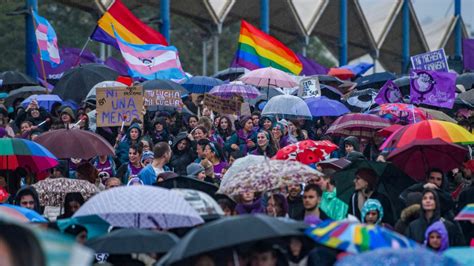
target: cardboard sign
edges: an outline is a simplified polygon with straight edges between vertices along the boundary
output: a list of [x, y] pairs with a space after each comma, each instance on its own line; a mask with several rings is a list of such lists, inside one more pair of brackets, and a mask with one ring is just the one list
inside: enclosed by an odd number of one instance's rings
[[159, 90], [145, 90], [144, 93], [144, 105], [147, 106], [162, 106], [177, 107], [182, 107], [183, 105], [182, 99], [179, 91], [171, 90], [161, 90], [157, 89]]
[[416, 55], [410, 57], [412, 64], [413, 69], [418, 70], [427, 70], [447, 72], [449, 71], [449, 67], [445, 53], [444, 48], [441, 49]]
[[319, 80], [317, 76], [311, 76], [313, 77], [306, 78], [301, 80], [299, 86], [298, 96], [306, 98], [307, 97], [317, 97], [321, 96], [321, 90]]
[[96, 96], [97, 102], [97, 127], [106, 127], [121, 126], [123, 122], [125, 125], [130, 125], [132, 120], [137, 119], [143, 120], [143, 116], [142, 112], [143, 108], [143, 90], [141, 86], [134, 86], [132, 87], [121, 87], [97, 88]]
[[208, 94], [204, 94], [204, 105], [211, 109], [212, 110], [220, 114], [239, 114], [241, 109], [241, 103], [239, 100], [233, 99], [224, 99], [217, 96], [212, 95]]

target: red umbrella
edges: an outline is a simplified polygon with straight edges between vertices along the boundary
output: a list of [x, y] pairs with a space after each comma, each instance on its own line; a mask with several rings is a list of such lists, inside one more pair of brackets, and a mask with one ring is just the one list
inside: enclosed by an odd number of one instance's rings
[[337, 149], [338, 146], [329, 141], [322, 141], [304, 140], [287, 146], [279, 150], [276, 154], [272, 159], [281, 160], [295, 160], [300, 162], [304, 164], [309, 164], [316, 163], [322, 160], [333, 151]]
[[387, 160], [391, 161], [407, 174], [417, 181], [422, 181], [426, 179], [426, 172], [432, 168], [438, 168], [446, 172], [461, 166], [464, 160], [468, 150], [461, 146], [443, 141], [442, 139], [437, 138], [435, 139], [421, 139], [415, 140], [409, 144], [390, 153]]
[[336, 77], [341, 79], [346, 80], [350, 79], [356, 75], [351, 71], [351, 70], [343, 68], [330, 68], [328, 75]]
[[399, 129], [403, 127], [404, 126], [397, 124], [395, 124], [388, 127], [382, 129], [376, 132], [378, 133], [375, 133], [379, 136], [387, 138], [388, 137]]
[[332, 123], [332, 124], [326, 132], [328, 134], [342, 136], [346, 136], [367, 137], [372, 138], [375, 132], [383, 128], [390, 126], [390, 122], [376, 115], [359, 113], [351, 113], [340, 117]]
[[58, 158], [76, 158], [89, 159], [96, 156], [109, 155], [114, 155], [114, 148], [104, 138], [99, 135], [89, 131], [76, 129], [60, 129], [58, 130], [50, 131], [42, 134], [35, 139], [35, 142], [39, 143], [45, 147]]

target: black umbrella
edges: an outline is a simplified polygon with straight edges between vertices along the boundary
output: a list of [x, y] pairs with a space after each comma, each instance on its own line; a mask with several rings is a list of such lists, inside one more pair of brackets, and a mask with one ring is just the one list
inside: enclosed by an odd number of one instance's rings
[[179, 238], [173, 234], [166, 232], [162, 232], [133, 228], [129, 228], [125, 229], [118, 229], [106, 235], [88, 241], [84, 244], [98, 253], [119, 254], [144, 253], [166, 253], [179, 242]]
[[360, 90], [370, 88], [378, 89], [382, 87], [388, 80], [392, 80], [396, 79], [396, 77], [393, 73], [387, 72], [378, 72], [380, 73], [376, 73], [358, 78], [355, 82], [357, 83], [357, 84], [356, 88]]
[[242, 67], [231, 67], [218, 72], [211, 77], [213, 77], [219, 79], [223, 81], [233, 81], [237, 79], [244, 74], [248, 72], [248, 70]]
[[181, 176], [179, 177], [167, 179], [161, 182], [155, 184], [157, 185], [157, 186], [170, 189], [173, 188], [183, 188], [192, 189], [204, 192], [213, 197], [217, 191], [218, 187], [210, 183], [201, 181], [194, 178], [193, 178]]
[[372, 89], [365, 89], [363, 90], [356, 90], [352, 91], [346, 101], [346, 102], [349, 106], [349, 109], [353, 112], [359, 112], [367, 109], [376, 103], [374, 101], [378, 93], [376, 90]]
[[34, 94], [43, 94], [47, 93], [47, 89], [41, 86], [36, 85], [38, 86], [24, 86], [20, 88], [16, 89], [10, 91], [7, 98], [5, 99], [6, 101], [6, 105], [8, 106], [12, 105], [15, 100], [16, 99], [20, 98], [25, 99], [30, 96]]
[[403, 76], [392, 81], [399, 87], [403, 97], [404, 96], [410, 95], [410, 77], [408, 76]]
[[347, 203], [350, 203], [350, 198], [354, 191], [354, 179], [356, 171], [361, 168], [371, 168], [376, 172], [379, 177], [379, 182], [378, 191], [383, 194], [387, 195], [397, 213], [401, 209], [399, 197], [402, 191], [416, 182], [402, 171], [391, 163], [387, 163], [364, 160], [356, 160], [341, 170], [334, 174], [334, 179], [336, 183], [337, 195], [340, 199]]
[[52, 93], [60, 96], [64, 100], [72, 100], [80, 104], [85, 98], [93, 86], [100, 82], [105, 81], [116, 80], [119, 75], [116, 71], [104, 65], [92, 63], [94, 64], [84, 64], [69, 70], [61, 77], [54, 88]]
[[464, 73], [460, 75], [459, 75], [456, 80], [456, 84], [462, 84], [467, 92], [468, 91], [474, 88], [474, 73]]
[[14, 89], [24, 86], [33, 85], [37, 85], [37, 82], [36, 82], [31, 78], [25, 74], [17, 71], [7, 71], [0, 73], [0, 91], [4, 92], [8, 92]]
[[202, 254], [228, 248], [233, 248], [238, 245], [247, 244], [253, 242], [293, 236], [303, 236], [302, 232], [298, 230], [298, 227], [273, 217], [260, 214], [255, 215], [243, 215], [223, 218], [194, 229], [185, 236], [167, 255], [160, 263], [164, 265], [169, 265]]
[[170, 80], [154, 79], [156, 80], [149, 80], [142, 83], [140, 84], [142, 85], [144, 90], [159, 90], [157, 89], [166, 90], [172, 90], [179, 91], [181, 95], [181, 97], [188, 94], [188, 92], [184, 87], [177, 83]]
[[458, 94], [457, 98], [463, 103], [470, 106], [474, 106], [474, 89], [471, 89], [471, 90]]

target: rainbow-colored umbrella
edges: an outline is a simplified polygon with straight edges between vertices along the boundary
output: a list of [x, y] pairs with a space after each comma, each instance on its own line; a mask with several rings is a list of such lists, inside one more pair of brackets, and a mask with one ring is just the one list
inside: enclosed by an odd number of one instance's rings
[[308, 228], [305, 233], [316, 242], [329, 247], [353, 253], [359, 253], [380, 248], [390, 248], [394, 249], [407, 248], [415, 248], [420, 246], [414, 241], [409, 239], [404, 236], [383, 227], [352, 222], [332, 221], [328, 220], [314, 227]]
[[14, 170], [20, 167], [24, 168], [32, 172], [38, 172], [55, 167], [55, 166], [59, 164], [55, 156], [45, 148], [39, 144], [35, 142], [23, 139], [15, 138], [0, 138], [0, 169], [5, 170]]
[[382, 150], [387, 148], [390, 149], [399, 148], [409, 144], [415, 140], [439, 138], [446, 142], [466, 145], [469, 144], [474, 144], [474, 135], [459, 125], [450, 122], [435, 120], [424, 120], [426, 121], [419, 122], [415, 124], [407, 125], [393, 133], [383, 144], [380, 148]]
[[474, 203], [470, 203], [472, 204], [467, 204], [458, 214], [455, 218], [455, 220], [466, 220], [470, 221], [474, 220]]

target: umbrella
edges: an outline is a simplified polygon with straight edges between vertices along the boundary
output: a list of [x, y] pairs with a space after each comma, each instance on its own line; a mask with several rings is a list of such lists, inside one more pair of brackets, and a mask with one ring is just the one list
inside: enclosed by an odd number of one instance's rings
[[369, 261], [371, 265], [398, 266], [407, 265], [451, 266], [462, 266], [454, 260], [444, 257], [425, 248], [409, 249], [401, 249], [381, 248], [375, 250], [355, 255], [346, 256], [336, 262], [335, 266], [366, 265]]
[[392, 80], [396, 79], [396, 77], [393, 73], [387, 72], [380, 72], [376, 73], [360, 77], [354, 81], [357, 83], [357, 87], [355, 87], [359, 90], [371, 88], [376, 89], [380, 89], [388, 80]]
[[394, 124], [390, 126], [389, 126], [378, 131], [377, 131], [376, 135], [386, 138], [390, 136], [392, 134], [404, 126], [398, 124]]
[[118, 227], [149, 228], [154, 228], [167, 229], [183, 227], [191, 227], [200, 224], [204, 222], [197, 212], [177, 193], [166, 189], [150, 186], [123, 186], [101, 192], [86, 202], [72, 217], [78, 217], [90, 215], [97, 215], [108, 222], [113, 226]]
[[347, 113], [350, 113], [350, 111], [345, 105], [338, 101], [330, 99], [324, 96], [319, 97], [311, 97], [304, 100], [308, 106], [313, 117], [317, 117], [326, 116], [340, 116]]
[[288, 223], [266, 215], [259, 214], [255, 215], [242, 215], [223, 218], [194, 229], [185, 236], [168, 254], [160, 263], [167, 265], [173, 264], [198, 255], [210, 252], [216, 252], [225, 248], [232, 248], [238, 245], [247, 244], [258, 241], [263, 241], [269, 239], [274, 240], [278, 238], [294, 236], [300, 236], [303, 234]]
[[337, 171], [342, 169], [349, 165], [352, 162], [344, 158], [331, 158], [326, 160], [325, 160], [318, 163], [318, 167], [319, 166], [324, 169], [327, 168], [333, 169]]
[[[471, 247], [454, 247], [448, 248], [445, 252], [444, 250], [443, 256], [451, 259], [458, 263], [460, 265], [466, 266], [470, 265], [474, 265], [474, 257], [473, 255], [474, 249], [471, 245]], [[451, 264], [445, 264], [451, 266], [451, 265], [455, 265], [457, 264], [451, 262]]]
[[420, 247], [416, 242], [407, 238], [406, 237], [395, 232], [380, 226], [363, 224], [355, 222], [341, 221], [333, 221], [329, 220], [306, 230], [306, 234], [316, 242], [322, 245], [352, 253], [360, 253], [366, 251], [382, 248], [400, 249], [401, 248], [415, 248]]
[[468, 104], [472, 107], [474, 104], [474, 90], [471, 89], [471, 90], [458, 94], [457, 97], [459, 99], [463, 102], [467, 103]]
[[97, 253], [118, 254], [145, 253], [166, 253], [180, 241], [174, 234], [167, 232], [161, 232], [142, 229], [128, 228], [126, 229], [118, 229], [106, 235], [88, 241], [84, 244], [92, 249]]
[[8, 214], [9, 215], [16, 217], [22, 221], [29, 222], [40, 222], [38, 223], [48, 222], [45, 218], [35, 211], [33, 210], [14, 205], [8, 204], [0, 204], [0, 212], [4, 213], [4, 212]]
[[453, 123], [457, 123], [457, 121], [445, 113], [441, 111], [431, 109], [422, 107], [419, 107], [419, 109], [424, 110], [422, 111], [426, 112], [427, 116], [430, 116], [432, 119], [444, 121]]
[[395, 132], [384, 142], [380, 148], [380, 150], [388, 148], [400, 148], [414, 141], [415, 140], [439, 138], [447, 142], [467, 145], [468, 144], [474, 144], [474, 135], [469, 132], [464, 128], [453, 123], [436, 120], [427, 120], [408, 125]]
[[455, 218], [456, 221], [465, 220], [470, 221], [474, 220], [474, 203], [469, 203], [471, 204], [468, 204], [459, 212]]
[[360, 62], [360, 63], [348, 65], [344, 65], [339, 67], [341, 69], [347, 69], [351, 71], [356, 76], [360, 76], [362, 75], [374, 66], [374, 64], [370, 63]]
[[410, 124], [425, 120], [430, 119], [430, 116], [425, 112], [422, 109], [418, 108], [411, 104], [397, 103], [388, 103], [380, 105], [380, 106], [369, 111], [368, 113], [373, 114], [379, 115], [381, 117], [391, 121], [393, 123], [397, 123]]
[[193, 76], [185, 82], [181, 84], [184, 88], [186, 88], [189, 92], [194, 93], [200, 94], [207, 93], [214, 87], [217, 86], [224, 84], [224, 82], [219, 79], [210, 77], [202, 76]]
[[298, 84], [293, 77], [286, 73], [280, 70], [270, 67], [260, 68], [249, 72], [242, 76], [239, 80], [247, 84], [253, 85], [257, 87], [264, 87], [268, 88], [271, 86], [275, 87], [288, 88], [292, 88], [298, 86]]
[[330, 68], [328, 72], [328, 75], [336, 77], [343, 80], [347, 80], [352, 78], [355, 77], [355, 73], [350, 70], [351, 69], [339, 68]]
[[203, 219], [207, 221], [219, 218], [225, 215], [224, 211], [222, 209], [218, 203], [209, 195], [203, 192], [197, 190], [191, 189], [180, 189], [176, 188], [171, 190], [176, 192], [184, 198]]
[[350, 105], [357, 108], [362, 109], [367, 109], [371, 107], [375, 102], [374, 101], [378, 93], [376, 90], [372, 89], [366, 89], [362, 90], [356, 90], [352, 91], [346, 101]]
[[37, 85], [38, 86], [24, 86], [20, 88], [13, 90], [8, 93], [8, 96], [5, 100], [5, 105], [8, 106], [12, 105], [15, 100], [18, 99], [25, 99], [30, 96], [34, 94], [44, 94], [47, 90], [47, 89], [41, 86]]
[[329, 134], [341, 136], [372, 137], [377, 130], [390, 126], [390, 123], [386, 120], [375, 115], [370, 114], [353, 113], [347, 114], [340, 117], [333, 122], [326, 132], [326, 134]]
[[222, 178], [220, 186], [226, 186], [228, 181], [229, 182], [239, 182], [237, 181], [233, 181], [235, 176], [246, 169], [251, 166], [260, 164], [266, 162], [264, 161], [268, 159], [265, 156], [249, 154], [241, 158], [235, 160], [231, 166], [226, 172]]
[[343, 84], [345, 82], [336, 77], [328, 75], [318, 75], [318, 77], [320, 84], [328, 85], [333, 87], [337, 87]]
[[61, 103], [63, 102], [61, 98], [57, 95], [51, 94], [41, 94], [37, 95], [31, 95], [27, 98], [21, 103], [22, 107], [26, 109], [30, 102], [34, 100], [38, 102], [39, 107], [41, 107], [49, 111], [51, 111], [54, 104], [57, 103]]
[[341, 91], [334, 87], [329, 85], [327, 85], [320, 83], [321, 93], [322, 96], [325, 96], [329, 98], [330, 99], [339, 101], [343, 95]]
[[307, 165], [319, 162], [328, 156], [335, 150], [338, 149], [338, 146], [327, 140], [322, 141], [304, 140], [287, 146], [277, 151], [276, 155], [271, 159], [284, 160], [295, 160]]
[[335, 173], [333, 177], [336, 183], [337, 195], [340, 199], [347, 203], [350, 203], [350, 198], [354, 191], [354, 184], [353, 180], [358, 169], [363, 168], [370, 168], [374, 170], [379, 177], [378, 192], [387, 195], [396, 211], [399, 209], [399, 195], [408, 187], [414, 184], [416, 182], [411, 178], [408, 175], [392, 164], [386, 163], [363, 160], [359, 160], [353, 162], [341, 170]]
[[393, 81], [401, 91], [402, 95], [409, 95], [410, 93], [410, 77], [408, 76], [403, 76], [394, 80]]
[[218, 193], [224, 194], [232, 196], [244, 193], [249, 191], [258, 192], [266, 191], [285, 186], [303, 183], [316, 176], [320, 176], [323, 174], [318, 171], [297, 161], [267, 160], [262, 163], [250, 166], [244, 170], [233, 176], [231, 180], [227, 180], [225, 175], [222, 181]]
[[462, 84], [466, 90], [467, 91], [472, 90], [470, 89], [474, 88], [474, 73], [470, 72], [472, 73], [467, 72], [467, 73], [460, 74], [456, 79], [456, 84]]
[[435, 167], [440, 169], [444, 172], [447, 172], [462, 165], [467, 154], [468, 150], [463, 147], [450, 143], [444, 141], [438, 138], [433, 139], [416, 139], [412, 142], [402, 147], [391, 152], [387, 158], [390, 161], [396, 165], [402, 170], [417, 181], [421, 182], [425, 180], [426, 176], [426, 172]]
[[223, 81], [233, 81], [237, 79], [243, 75], [249, 72], [249, 70], [245, 68], [241, 67], [231, 67], [218, 72], [211, 77], [217, 78]]
[[50, 131], [42, 134], [35, 139], [36, 142], [41, 144], [51, 150], [51, 152], [59, 158], [76, 158], [89, 159], [96, 156], [114, 155], [114, 148], [101, 136], [95, 133], [89, 131], [76, 129], [57, 129], [59, 130]]
[[76, 192], [80, 192], [86, 201], [87, 200], [94, 195], [99, 192], [98, 188], [93, 184], [85, 180], [74, 179], [64, 178], [47, 178], [36, 183], [32, 185], [38, 193], [41, 206], [63, 206], [64, 200], [67, 193]]
[[164, 90], [170, 90], [179, 91], [181, 95], [181, 97], [188, 94], [188, 91], [181, 85], [177, 83], [170, 80], [166, 80], [156, 79], [154, 80], [149, 80], [142, 83], [141, 84], [145, 91], [146, 90], [155, 90], [159, 89]]
[[58, 227], [60, 231], [64, 233], [65, 230], [71, 226], [75, 225], [79, 225], [87, 229], [87, 238], [88, 240], [99, 237], [106, 234], [110, 228], [110, 224], [101, 218], [96, 215], [91, 215], [87, 216], [76, 217], [70, 218], [60, 219], [56, 221]]
[[244, 98], [249, 99], [254, 99], [261, 95], [257, 88], [251, 85], [247, 85], [242, 83], [242, 82], [237, 81], [235, 82], [228, 83], [226, 84], [222, 84], [214, 87], [209, 93], [210, 94], [225, 98], [230, 98], [234, 95], [238, 95]]
[[179, 188], [192, 189], [204, 192], [211, 196], [214, 196], [218, 189], [219, 188], [215, 185], [207, 182], [204, 182], [194, 178], [193, 178], [181, 176], [174, 178], [170, 178], [156, 184], [156, 186], [157, 186], [170, 189], [175, 188]]
[[295, 117], [311, 119], [312, 117], [311, 113], [306, 102], [302, 99], [296, 96], [288, 95], [279, 95], [270, 99], [267, 103], [262, 111], [262, 115], [280, 115], [283, 117]]
[[114, 87], [126, 87], [127, 85], [117, 81], [103, 81], [94, 85], [90, 90], [87, 95], [85, 99], [86, 101], [89, 100], [96, 101], [96, 92], [97, 88]]
[[93, 86], [102, 81], [112, 80], [116, 80], [118, 76], [118, 73], [105, 65], [93, 63], [91, 64], [84, 64], [69, 70], [61, 77], [53, 89], [53, 93], [58, 95], [64, 100], [73, 100], [77, 103], [83, 101]]
[[0, 138], [0, 169], [7, 170], [15, 170], [19, 167], [24, 168], [35, 173], [40, 172], [55, 167], [58, 163], [56, 157], [49, 151], [41, 145], [32, 141], [16, 138]]
[[0, 90], [3, 91], [10, 91], [14, 89], [22, 87], [22, 86], [37, 85], [37, 83], [33, 79], [26, 75], [20, 72], [16, 71], [7, 71], [0, 73]]

